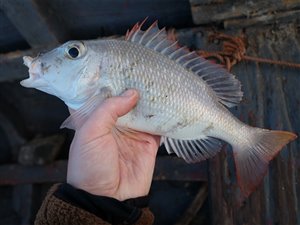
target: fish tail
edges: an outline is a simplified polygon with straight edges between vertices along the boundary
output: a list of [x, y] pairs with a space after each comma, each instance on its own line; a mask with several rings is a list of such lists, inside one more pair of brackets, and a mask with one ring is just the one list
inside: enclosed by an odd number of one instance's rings
[[238, 184], [244, 196], [247, 197], [252, 193], [262, 180], [267, 171], [269, 161], [273, 159], [280, 151], [286, 144], [293, 140], [298, 136], [293, 133], [284, 131], [275, 131], [257, 128], [249, 127], [251, 135], [250, 139], [242, 143], [242, 141], [233, 144], [233, 150], [236, 169], [237, 179]]

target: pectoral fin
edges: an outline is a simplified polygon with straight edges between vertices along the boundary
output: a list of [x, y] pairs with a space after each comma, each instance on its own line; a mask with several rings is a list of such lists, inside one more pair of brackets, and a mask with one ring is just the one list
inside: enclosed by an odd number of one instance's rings
[[97, 106], [98, 106], [106, 99], [112, 96], [110, 88], [106, 88], [106, 87], [101, 89], [100, 93], [92, 97], [81, 107], [77, 110], [71, 113], [71, 115], [64, 121], [60, 127], [61, 129], [63, 128], [67, 128], [75, 130], [79, 129], [86, 121], [91, 113], [95, 110]]

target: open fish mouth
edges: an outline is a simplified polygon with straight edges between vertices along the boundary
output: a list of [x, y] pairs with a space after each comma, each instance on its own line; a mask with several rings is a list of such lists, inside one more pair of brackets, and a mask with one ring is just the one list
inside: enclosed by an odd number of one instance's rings
[[39, 60], [35, 60], [35, 59], [29, 56], [25, 56], [23, 57], [24, 65], [26, 65], [29, 69], [29, 76], [28, 78], [21, 81], [20, 84], [25, 87], [34, 88], [38, 88], [47, 86], [47, 84], [43, 78], [42, 77], [43, 72], [42, 71], [41, 63]]

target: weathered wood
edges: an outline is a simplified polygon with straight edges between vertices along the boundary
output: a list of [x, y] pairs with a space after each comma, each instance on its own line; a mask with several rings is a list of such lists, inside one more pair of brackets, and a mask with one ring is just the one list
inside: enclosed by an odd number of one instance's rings
[[[6, 16], [2, 10], [0, 10], [0, 53], [3, 52], [7, 52], [14, 51], [18, 49], [22, 49], [29, 48], [28, 44], [26, 42], [22, 36], [10, 21]], [[2, 0], [0, 0], [0, 5], [1, 3]]]
[[[63, 182], [65, 181], [67, 168], [67, 161], [57, 161], [48, 165], [40, 166], [24, 166], [16, 164], [8, 165], [0, 165], [0, 185], [12, 185], [21, 184], [40, 183]], [[189, 181], [207, 181], [207, 166], [206, 162], [199, 163], [195, 164], [187, 164], [181, 159], [173, 157], [157, 157], [156, 164], [154, 174], [154, 180], [158, 180]]]
[[18, 148], [25, 143], [26, 140], [25, 139], [19, 132], [14, 125], [11, 120], [8, 119], [0, 110], [0, 128], [7, 134], [7, 138], [12, 149]]
[[[299, 161], [300, 155], [300, 138], [289, 144], [270, 164], [268, 172], [259, 187], [243, 202], [241, 207], [238, 206], [241, 197], [235, 175], [235, 170], [233, 156], [228, 145], [228, 151], [222, 151], [214, 158], [209, 161], [209, 185], [212, 225], [220, 224], [224, 225], [239, 224], [300, 224], [300, 165]], [[236, 109], [230, 110], [245, 123], [253, 126], [298, 132], [300, 125], [299, 115], [300, 111], [300, 104], [299, 85], [300, 81], [299, 70], [286, 67], [281, 67], [274, 65], [258, 64], [254, 62], [242, 62], [233, 67], [233, 72], [241, 82], [244, 95], [243, 100]], [[247, 55], [286, 61], [296, 62], [300, 59], [299, 34], [296, 24], [283, 24], [278, 26], [252, 27], [247, 28], [243, 31], [248, 41]], [[180, 31], [177, 35], [182, 42], [200, 49], [217, 50], [221, 48], [220, 42], [207, 43], [207, 38], [211, 32], [210, 28], [199, 30], [188, 29]], [[239, 35], [242, 30], [230, 30], [231, 34]]]
[[[259, 186], [243, 203], [241, 207], [237, 207], [240, 194], [235, 176], [233, 157], [230, 151], [226, 154], [223, 152], [209, 162], [209, 172], [211, 207], [212, 225], [221, 224], [300, 224], [299, 202], [300, 192], [299, 184], [300, 178], [300, 169], [296, 162], [299, 157], [299, 139], [289, 144], [270, 164], [268, 172]], [[233, 67], [233, 73], [237, 75], [243, 86], [244, 98], [238, 109], [233, 111], [241, 120], [253, 126], [257, 126], [271, 129], [297, 131], [300, 125], [300, 121], [298, 115], [300, 113], [299, 102], [300, 97], [296, 87], [300, 81], [299, 70], [278, 67], [273, 65], [266, 65], [251, 63], [241, 63]], [[292, 61], [299, 59], [299, 35], [295, 26], [292, 24], [288, 26], [284, 25], [277, 27], [260, 28], [254, 27], [245, 30], [245, 34], [248, 40], [248, 45], [247, 54], [255, 56], [260, 56]]]
[[178, 225], [189, 225], [200, 209], [205, 201], [208, 195], [208, 188], [207, 184], [204, 184], [199, 190], [195, 197], [193, 201], [184, 213], [181, 219], [175, 224]]
[[230, 225], [234, 224], [232, 216], [232, 209], [228, 206], [228, 202], [224, 200], [228, 195], [234, 195], [234, 192], [228, 190], [230, 184], [224, 182], [224, 174], [227, 174], [228, 169], [226, 161], [226, 156], [224, 150], [215, 157], [209, 161], [209, 174], [208, 178], [209, 182], [209, 198], [211, 206], [211, 224], [217, 225]]
[[205, 161], [199, 163], [193, 164], [188, 164], [182, 159], [175, 157], [171, 157], [165, 156], [167, 157], [159, 157], [157, 158], [154, 172], [154, 180], [163, 180], [186, 181], [207, 181], [207, 162]]
[[39, 52], [43, 52], [48, 50], [52, 48], [53, 47], [47, 46], [44, 47], [34, 48], [34, 49], [22, 51], [17, 51], [4, 54], [0, 54], [0, 82], [7, 81], [12, 81], [20, 79], [23, 79], [29, 76], [28, 73], [28, 69], [27, 67], [23, 65], [23, 56], [30, 56], [35, 57]]
[[[248, 26], [256, 20], [259, 21], [265, 19], [264, 23], [270, 23], [276, 21], [285, 21], [286, 17], [291, 18], [291, 14], [284, 12], [295, 10], [300, 6], [300, 1], [286, 1], [282, 0], [270, 1], [259, 0], [254, 3], [250, 1], [244, 2], [234, 0], [222, 1], [206, 1], [190, 0], [193, 19], [195, 24], [222, 23], [226, 24], [226, 27], [232, 27], [229, 25], [238, 26], [235, 24], [239, 23], [239, 27], [243, 27], [243, 23], [249, 19], [253, 19], [249, 24], [245, 23], [245, 27]], [[227, 20], [233, 20], [234, 18], [235, 22], [230, 22], [230, 21], [226, 23]], [[293, 20], [296, 20], [297, 16], [293, 16]], [[238, 19], [241, 19], [241, 22], [237, 22]]]
[[191, 5], [197, 5], [212, 4], [216, 4], [224, 3], [229, 0], [189, 0]]
[[20, 224], [23, 225], [31, 224], [32, 215], [33, 197], [33, 185], [31, 184], [20, 184], [22, 185], [17, 185], [13, 187], [13, 208], [20, 218]]
[[39, 5], [47, 2], [49, 8], [51, 8], [56, 14], [63, 18], [67, 29], [69, 29], [72, 34], [72, 38], [81, 39], [89, 39], [101, 36], [116, 35], [114, 34], [124, 35], [127, 29], [131, 28], [135, 23], [148, 17], [146, 24], [150, 24], [156, 20], [160, 21], [160, 26], [173, 26], [180, 27], [192, 25], [192, 20], [190, 12], [190, 6], [188, 0], [150, 0], [152, 1], [138, 0], [123, 1], [117, 0], [105, 0], [101, 1], [97, 0], [82, 1], [76, 0], [68, 0], [66, 5], [62, 0], [53, 0], [49, 1], [39, 0], [35, 0]]
[[44, 165], [48, 163], [53, 162], [56, 157], [61, 150], [63, 145], [65, 141], [65, 137], [64, 135], [60, 135], [56, 134], [58, 135], [54, 135], [46, 137], [40, 137], [36, 138], [25, 144], [21, 146], [18, 156], [18, 162], [22, 165], [28, 166], [37, 165]]
[[281, 22], [287, 23], [289, 22], [296, 21], [296, 18], [300, 18], [300, 10], [292, 10], [290, 11], [283, 12], [268, 14], [259, 16], [251, 18], [239, 19], [233, 19], [225, 20], [224, 23], [224, 27], [227, 28], [243, 28], [258, 25], [263, 25]]
[[[118, 34], [120, 35], [125, 34], [126, 30], [133, 26], [137, 22], [149, 16], [149, 24], [158, 19], [161, 26], [175, 26], [176, 28], [189, 26], [193, 26], [190, 10], [190, 5], [188, 0], [153, 0], [149, 1], [133, 0], [128, 1], [112, 0], [105, 0], [101, 1], [97, 0], [82, 1], [76, 0], [69, 0], [65, 1], [59, 0], [31, 0], [34, 4], [38, 6], [39, 12], [43, 17], [51, 31], [61, 40], [65, 41], [71, 39], [93, 39], [98, 37]], [[24, 49], [28, 47], [20, 35], [0, 9], [0, 52], [5, 52], [14, 51], [20, 48]], [[24, 2], [29, 1], [0, 0], [0, 4], [6, 2], [5, 4], [14, 4], [14, 2]], [[33, 24], [29, 24], [29, 29], [36, 29], [36, 24], [40, 23], [37, 19]], [[17, 16], [27, 12], [18, 12]], [[27, 20], [27, 17], [23, 16], [21, 20]]]
[[39, 7], [34, 0], [17, 0], [11, 1], [1, 0], [0, 5], [1, 10], [2, 10], [18, 30], [26, 40], [32, 47], [38, 47], [44, 45], [55, 44], [59, 43], [63, 33], [63, 29], [61, 28], [54, 22], [55, 18], [51, 21], [44, 16], [41, 11]]
[[[210, 161], [209, 175], [210, 181], [211, 212], [212, 224], [300, 224], [300, 212], [299, 208], [300, 190], [300, 167], [299, 138], [278, 155], [270, 165], [270, 169], [259, 188], [247, 199], [240, 209], [235, 203], [239, 193], [234, 173], [234, 164], [231, 154], [222, 152]], [[287, 68], [283, 69], [277, 66], [242, 62], [233, 68], [233, 72], [241, 81], [244, 94], [243, 102], [235, 109], [231, 109], [240, 119], [248, 124], [267, 128], [291, 130], [298, 131], [300, 126], [300, 107], [299, 85], [300, 81], [299, 71]], [[244, 30], [248, 41], [247, 55], [258, 56], [294, 62], [300, 58], [299, 35], [295, 24], [280, 26], [266, 26], [262, 28], [250, 27]], [[200, 31], [191, 29], [181, 31], [178, 35], [185, 44], [202, 49], [213, 49], [221, 45], [217, 43], [207, 44], [207, 30]], [[158, 179], [165, 178], [163, 174], [159, 174]], [[238, 35], [242, 31], [230, 31]], [[189, 171], [180, 174], [188, 176]], [[43, 167], [34, 167], [38, 170]], [[17, 178], [12, 176], [16, 182]]]

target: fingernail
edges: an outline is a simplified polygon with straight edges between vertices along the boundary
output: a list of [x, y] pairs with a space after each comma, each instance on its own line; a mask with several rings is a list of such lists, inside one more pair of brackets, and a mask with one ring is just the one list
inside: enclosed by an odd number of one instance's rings
[[124, 97], [130, 97], [134, 95], [135, 91], [133, 90], [129, 90], [125, 91], [122, 95]]

